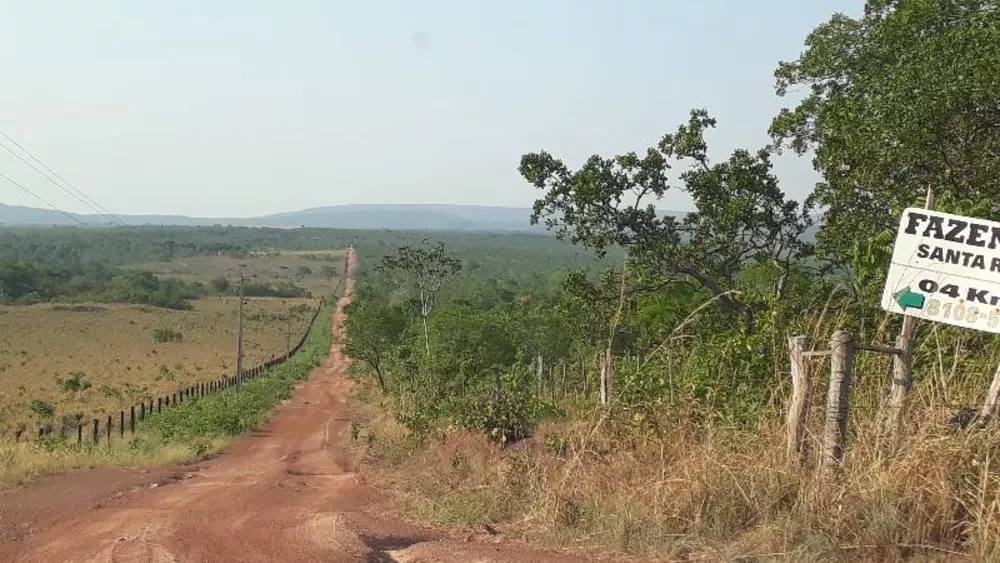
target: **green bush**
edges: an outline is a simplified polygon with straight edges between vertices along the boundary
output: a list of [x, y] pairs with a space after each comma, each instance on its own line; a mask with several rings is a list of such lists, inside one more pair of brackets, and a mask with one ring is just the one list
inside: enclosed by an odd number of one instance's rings
[[181, 342], [183, 339], [183, 334], [179, 332], [168, 329], [162, 328], [154, 331], [154, 336], [153, 334], [154, 341], [161, 343], [170, 342]]
[[29, 404], [29, 409], [35, 414], [44, 419], [49, 419], [53, 417], [55, 413], [55, 407], [49, 402], [38, 399], [34, 399]]
[[85, 391], [91, 387], [91, 383], [84, 379], [85, 375], [79, 372], [73, 372], [69, 378], [64, 380], [57, 377], [56, 382], [64, 392], [74, 392]]

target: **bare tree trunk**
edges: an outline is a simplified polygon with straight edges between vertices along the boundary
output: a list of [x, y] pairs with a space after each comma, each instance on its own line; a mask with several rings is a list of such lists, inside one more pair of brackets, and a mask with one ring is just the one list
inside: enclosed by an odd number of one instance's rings
[[421, 304], [421, 312], [423, 329], [425, 340], [425, 350], [428, 357], [430, 356], [429, 339], [427, 320], [430, 311], [424, 289], [421, 288], [420, 292]]
[[796, 460], [801, 464], [805, 459], [805, 432], [811, 394], [811, 383], [807, 363], [803, 353], [808, 345], [808, 336], [795, 336], [788, 339], [790, 358], [792, 391], [786, 423], [787, 441], [787, 456], [789, 460]]
[[425, 351], [427, 356], [430, 357], [429, 338], [427, 321], [427, 317], [423, 315], [422, 320], [423, 329], [425, 340]]

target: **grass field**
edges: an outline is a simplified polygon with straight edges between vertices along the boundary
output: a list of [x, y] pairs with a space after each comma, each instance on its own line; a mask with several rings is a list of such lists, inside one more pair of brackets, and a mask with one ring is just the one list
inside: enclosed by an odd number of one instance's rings
[[123, 439], [115, 439], [95, 445], [88, 442], [79, 445], [71, 438], [63, 442], [55, 435], [42, 441], [0, 439], [0, 491], [25, 484], [42, 475], [83, 468], [159, 466], [204, 459], [217, 453], [231, 443], [235, 436], [260, 424], [280, 401], [288, 397], [295, 382], [305, 378], [329, 353], [331, 338], [330, 326], [332, 307], [328, 302], [314, 324], [303, 346], [289, 361], [274, 368], [264, 377], [251, 380], [238, 390], [233, 387], [152, 415], [137, 424], [136, 432]]
[[[64, 416], [109, 414], [140, 401], [173, 392], [180, 387], [229, 375], [235, 370], [238, 324], [238, 298], [197, 299], [191, 312], [127, 305], [41, 305], [22, 307], [0, 307], [0, 432], [7, 434], [19, 428], [46, 423], [59, 424]], [[318, 299], [250, 298], [245, 310], [244, 367], [250, 367], [284, 353], [290, 341], [293, 346], [308, 328], [307, 324], [318, 304]]]
[[245, 258], [236, 258], [224, 256], [202, 256], [186, 258], [165, 262], [157, 262], [138, 264], [133, 267], [151, 271], [163, 277], [188, 282], [200, 282], [206, 284], [219, 277], [226, 277], [235, 289], [242, 270], [249, 283], [262, 283], [277, 284], [283, 282], [291, 282], [312, 292], [314, 297], [329, 294], [343, 274], [344, 268], [345, 250], [330, 251], [286, 251], [254, 254]]

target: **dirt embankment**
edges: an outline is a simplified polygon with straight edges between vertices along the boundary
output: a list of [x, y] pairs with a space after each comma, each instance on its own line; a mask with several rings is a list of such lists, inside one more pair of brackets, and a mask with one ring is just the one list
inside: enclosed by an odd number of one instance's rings
[[328, 362], [313, 373], [260, 431], [243, 437], [230, 451], [216, 459], [189, 467], [139, 471], [89, 471], [49, 478], [27, 488], [0, 495], [0, 560], [51, 563], [66, 561], [97, 562], [314, 562], [472, 562], [584, 561], [558, 553], [541, 551], [510, 542], [450, 538], [443, 532], [408, 524], [385, 514], [385, 500], [357, 474], [340, 438], [350, 425], [349, 382], [344, 376], [347, 364], [339, 345], [343, 333], [344, 307], [350, 300], [353, 284], [349, 279], [334, 318], [334, 342]]

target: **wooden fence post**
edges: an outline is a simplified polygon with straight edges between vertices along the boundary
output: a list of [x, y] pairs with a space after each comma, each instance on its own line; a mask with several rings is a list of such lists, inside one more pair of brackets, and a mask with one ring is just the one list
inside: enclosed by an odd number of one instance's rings
[[886, 413], [881, 431], [880, 442], [881, 450], [885, 453], [893, 453], [898, 446], [901, 433], [901, 426], [910, 389], [912, 385], [911, 364], [911, 342], [907, 335], [902, 334], [896, 337], [895, 348], [900, 352], [893, 355], [893, 378]]
[[811, 384], [808, 366], [804, 353], [808, 345], [808, 336], [799, 335], [788, 338], [788, 342], [790, 357], [790, 368], [792, 391], [786, 423], [787, 448], [786, 453], [789, 460], [796, 460], [800, 463], [804, 462], [806, 457], [805, 440], [805, 432], [811, 394]]
[[854, 349], [851, 337], [846, 331], [836, 330], [831, 339], [831, 369], [826, 408], [821, 467], [821, 473], [826, 478], [835, 478], [842, 467], [849, 411]]
[[606, 376], [607, 398], [609, 405], [613, 398], [614, 378], [615, 374], [614, 363], [614, 358], [610, 346], [606, 351], [606, 361], [607, 367]]
[[107, 440], [109, 447], [111, 443], [112, 433], [113, 421], [111, 415], [108, 416], [107, 425]]
[[977, 427], [981, 427], [996, 416], [998, 407], [1000, 404], [1000, 362], [996, 368], [985, 400], [981, 408], [974, 421]]
[[146, 404], [144, 400], [142, 404], [141, 402], [140, 411], [140, 421], [145, 421], [146, 413]]
[[566, 397], [566, 393], [567, 371], [567, 364], [566, 360], [563, 360], [560, 365], [561, 365], [561, 396], [564, 400]]
[[501, 400], [502, 394], [500, 370], [496, 368], [494, 378], [495, 389], [494, 396], [494, 407], [498, 408]]
[[599, 359], [600, 387], [600, 404], [605, 405], [609, 404], [612, 390], [613, 366], [613, 358], [610, 347], [601, 354]]
[[120, 423], [119, 427], [120, 431], [120, 437], [124, 438], [125, 430], [125, 415], [123, 410], [121, 411], [120, 412]]
[[83, 430], [83, 425], [82, 421], [78, 422], [77, 435], [77, 443], [78, 445], [82, 445]]
[[550, 388], [550, 402], [555, 403], [555, 382], [553, 370], [554, 370], [554, 364], [550, 362], [548, 372], [548, 377]]
[[99, 420], [95, 418], [93, 421], [93, 442], [96, 446], [99, 442]]
[[133, 435], [135, 433], [136, 419], [136, 413], [134, 405], [130, 407], [130, 431]]
[[543, 357], [540, 353], [537, 358], [536, 375], [537, 387], [537, 391], [536, 395], [540, 400], [543, 395]]

